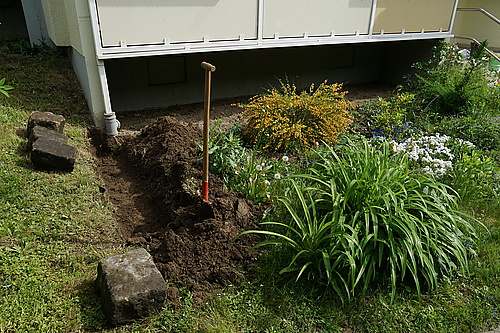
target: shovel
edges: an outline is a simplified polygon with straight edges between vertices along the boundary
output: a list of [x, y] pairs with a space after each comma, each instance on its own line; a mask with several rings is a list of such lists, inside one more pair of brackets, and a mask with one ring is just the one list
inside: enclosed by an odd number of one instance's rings
[[202, 62], [201, 66], [205, 71], [205, 80], [204, 103], [204, 115], [203, 138], [203, 153], [202, 186], [202, 197], [205, 202], [209, 202], [209, 183], [208, 179], [209, 171], [209, 152], [208, 145], [209, 137], [210, 115], [210, 106], [211, 84], [211, 73], [215, 71], [216, 67], [206, 62]]

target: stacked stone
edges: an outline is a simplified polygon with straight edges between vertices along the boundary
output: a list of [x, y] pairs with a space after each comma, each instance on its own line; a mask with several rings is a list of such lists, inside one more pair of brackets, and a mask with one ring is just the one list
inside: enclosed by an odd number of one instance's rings
[[72, 146], [68, 144], [68, 138], [63, 133], [65, 122], [65, 118], [60, 115], [56, 115], [50, 112], [33, 112], [28, 120], [27, 135], [29, 144], [31, 148], [31, 159], [35, 167], [42, 170], [58, 170], [70, 172], [73, 171], [76, 157], [76, 149]]

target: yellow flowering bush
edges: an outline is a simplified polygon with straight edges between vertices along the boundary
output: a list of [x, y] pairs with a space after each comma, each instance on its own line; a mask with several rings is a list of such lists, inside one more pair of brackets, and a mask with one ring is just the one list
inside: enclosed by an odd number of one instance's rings
[[255, 145], [269, 150], [286, 150], [306, 146], [310, 146], [322, 141], [331, 144], [335, 143], [341, 133], [347, 130], [352, 120], [349, 111], [353, 106], [345, 97], [348, 91], [341, 91], [343, 85], [322, 83], [316, 89], [313, 83], [309, 89], [298, 93], [295, 85], [280, 80], [282, 91], [272, 87], [265, 94], [256, 96], [250, 99], [249, 103], [241, 105], [245, 110], [243, 114], [247, 121], [243, 134]]

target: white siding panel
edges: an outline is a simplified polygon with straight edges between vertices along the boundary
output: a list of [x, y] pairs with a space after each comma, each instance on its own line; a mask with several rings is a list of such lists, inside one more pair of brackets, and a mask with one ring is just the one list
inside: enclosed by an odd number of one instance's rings
[[455, 0], [378, 0], [374, 29], [374, 33], [379, 33], [383, 30], [386, 33], [400, 33], [403, 29], [407, 32], [418, 32], [424, 29], [424, 31], [448, 31], [451, 29], [450, 25], [454, 7]]
[[114, 46], [119, 46], [122, 40], [128, 45], [162, 44], [166, 38], [172, 43], [181, 42], [200, 42], [206, 37], [210, 40], [237, 40], [241, 34], [246, 39], [257, 39], [257, 1], [247, 0], [122, 0], [97, 0], [97, 7], [103, 47]]
[[355, 35], [357, 30], [361, 34], [367, 34], [369, 27], [370, 12], [372, 4], [372, 0], [299, 0], [295, 1], [287, 0], [270, 0], [264, 1], [264, 38], [273, 38], [275, 33], [282, 37], [288, 37], [303, 36], [305, 32], [310, 36], [320, 36], [329, 35], [333, 32], [338, 35]]

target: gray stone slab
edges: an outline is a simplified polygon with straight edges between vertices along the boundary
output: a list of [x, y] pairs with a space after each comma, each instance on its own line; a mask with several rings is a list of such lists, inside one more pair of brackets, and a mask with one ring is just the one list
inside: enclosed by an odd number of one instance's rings
[[32, 130], [36, 125], [41, 126], [55, 131], [59, 133], [63, 134], [64, 127], [65, 123], [65, 118], [60, 115], [56, 115], [51, 112], [42, 112], [36, 111], [32, 112], [28, 120], [27, 133], [28, 139], [31, 135]]
[[160, 310], [164, 306], [167, 292], [165, 281], [155, 265], [151, 256], [145, 249], [141, 248], [127, 253], [106, 258], [101, 260], [98, 265], [98, 274], [94, 284], [95, 291], [101, 298], [101, 304], [105, 315], [108, 321], [114, 325], [120, 325], [145, 316], [156, 310]]
[[36, 168], [44, 170], [58, 170], [70, 172], [73, 171], [76, 158], [76, 150], [73, 146], [57, 141], [44, 138], [39, 138], [32, 144], [31, 159]]
[[42, 126], [37, 125], [35, 126], [34, 126], [28, 139], [28, 141], [30, 145], [38, 139], [41, 138], [49, 139], [50, 140], [54, 140], [62, 143], [67, 144], [68, 140], [68, 137], [56, 131], [47, 128]]

